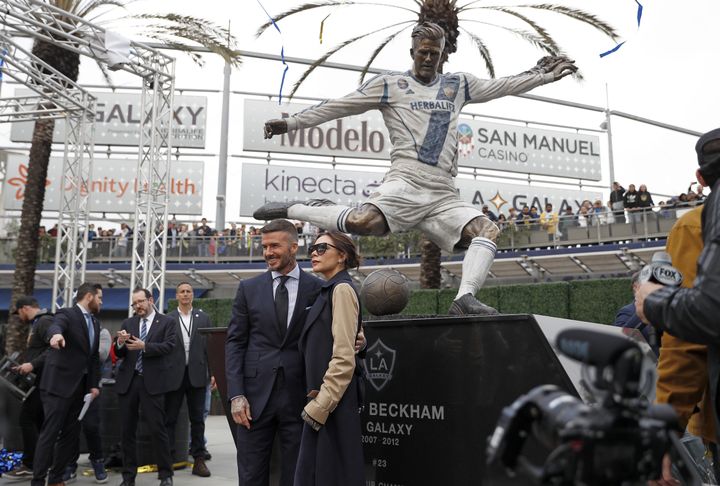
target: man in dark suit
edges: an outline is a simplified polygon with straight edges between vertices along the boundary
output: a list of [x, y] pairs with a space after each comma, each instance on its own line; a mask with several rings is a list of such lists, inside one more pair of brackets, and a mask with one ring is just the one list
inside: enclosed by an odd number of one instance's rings
[[77, 289], [77, 304], [69, 308], [59, 309], [46, 333], [51, 348], [47, 352], [40, 381], [40, 390], [45, 418], [38, 440], [34, 458], [32, 486], [44, 486], [48, 469], [52, 466], [48, 480], [49, 485], [62, 484], [62, 476], [66, 466], [71, 460], [80, 429], [78, 417], [83, 405], [83, 398], [88, 393], [95, 399], [99, 394], [100, 365], [98, 351], [100, 326], [93, 314], [99, 313], [102, 303], [102, 289], [100, 285], [84, 283]]
[[187, 397], [187, 405], [191, 428], [190, 454], [194, 459], [192, 474], [207, 478], [211, 474], [205, 462], [204, 430], [205, 432], [204, 415], [206, 391], [210, 378], [208, 366], [206, 337], [200, 333], [199, 329], [213, 327], [209, 316], [201, 310], [193, 308], [193, 287], [187, 282], [182, 282], [176, 286], [176, 297], [178, 301], [178, 308], [168, 314], [176, 323], [176, 342], [172, 355], [173, 362], [168, 379], [172, 384], [172, 391], [165, 396], [165, 422], [172, 451], [175, 444], [175, 428], [183, 399]]
[[269, 464], [273, 441], [277, 433], [281, 443], [281, 486], [291, 486], [298, 454], [302, 428], [301, 412], [305, 404], [304, 369], [298, 346], [298, 341], [306, 314], [323, 282], [301, 270], [296, 262], [298, 239], [296, 227], [287, 220], [275, 220], [261, 229], [263, 252], [270, 271], [239, 283], [226, 340], [226, 371], [229, 397], [234, 420], [239, 426], [237, 432], [237, 454], [239, 483], [244, 486], [267, 486], [269, 482]]
[[172, 486], [173, 479], [172, 459], [164, 419], [164, 394], [172, 390], [172, 382], [167, 378], [173, 364], [171, 354], [176, 342], [175, 321], [171, 318], [155, 311], [152, 294], [146, 289], [133, 290], [131, 301], [136, 315], [125, 320], [117, 334], [117, 340], [115, 344], [115, 355], [123, 361], [117, 374], [115, 387], [118, 394], [122, 425], [123, 479], [121, 486], [134, 486], [137, 472], [136, 432], [140, 407], [149, 426], [158, 468], [160, 486]]

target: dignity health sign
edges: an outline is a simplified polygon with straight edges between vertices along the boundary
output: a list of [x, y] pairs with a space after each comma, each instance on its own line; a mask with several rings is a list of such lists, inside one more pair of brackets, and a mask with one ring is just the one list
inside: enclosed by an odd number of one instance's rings
[[[132, 93], [92, 92], [93, 96], [97, 97], [95, 124], [95, 145], [139, 146], [140, 138], [140, 125], [142, 117], [140, 105], [141, 95]], [[207, 98], [195, 96], [174, 96], [173, 122], [171, 143], [173, 147], [188, 148], [205, 148]], [[31, 142], [35, 122], [12, 122], [11, 137], [12, 142]], [[65, 130], [65, 120], [57, 120], [52, 141], [59, 143], [64, 142]], [[16, 97], [31, 92], [28, 90], [16, 90]]]
[[[601, 180], [601, 162], [599, 137], [580, 133], [549, 130], [506, 124], [501, 124], [461, 117], [458, 124], [458, 166], [597, 181]], [[374, 109], [363, 114], [330, 121], [317, 127], [302, 129], [265, 140], [263, 131], [264, 123], [267, 119], [287, 117], [312, 105], [288, 104], [280, 106], [271, 101], [257, 100], [245, 100], [244, 121], [244, 149], [250, 151], [272, 152], [380, 159], [389, 160], [392, 146], [380, 112]]]
[[[90, 193], [89, 207], [92, 212], [135, 213], [136, 195], [140, 184], [137, 177], [137, 160], [103, 159], [95, 158], [91, 178], [88, 189]], [[170, 214], [202, 215], [203, 163], [198, 161], [172, 161], [170, 170], [169, 203]], [[7, 171], [3, 188], [3, 205], [6, 210], [21, 210], [24, 197], [28, 162], [26, 157], [12, 154], [8, 156]], [[45, 210], [58, 211], [60, 206], [60, 189], [62, 170], [62, 158], [52, 157], [49, 164], [44, 205]]]
[[[385, 172], [372, 172], [259, 164], [243, 163], [240, 216], [251, 216], [254, 210], [268, 202], [316, 199], [328, 199], [339, 204], [354, 206], [362, 204], [382, 182]], [[461, 178], [455, 178], [455, 184], [461, 197], [465, 201], [479, 207], [487, 203], [493, 212], [507, 213], [510, 207], [521, 209], [523, 205], [535, 205], [543, 211], [546, 203], [552, 203], [555, 211], [562, 210], [569, 206], [576, 211], [584, 200], [602, 199], [602, 193], [492, 182]]]

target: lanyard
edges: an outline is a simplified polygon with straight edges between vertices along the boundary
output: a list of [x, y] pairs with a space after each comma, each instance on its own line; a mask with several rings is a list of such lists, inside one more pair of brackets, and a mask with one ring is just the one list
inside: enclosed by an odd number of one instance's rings
[[179, 320], [189, 339], [190, 335], [190, 330], [192, 329], [193, 321], [193, 309], [191, 309], [190, 314], [190, 319], [189, 326], [186, 326], [182, 317], [181, 313], [178, 308], [178, 314]]

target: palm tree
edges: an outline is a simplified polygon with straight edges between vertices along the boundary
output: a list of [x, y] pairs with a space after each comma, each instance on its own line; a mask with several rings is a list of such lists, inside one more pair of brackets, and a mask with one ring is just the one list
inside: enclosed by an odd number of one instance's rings
[[[127, 5], [135, 0], [47, 0], [48, 3], [71, 14], [99, 25], [107, 25], [120, 19], [133, 19], [133, 26], [147, 38], [160, 41], [171, 47], [187, 52], [195, 62], [202, 65], [202, 57], [195, 52], [191, 52], [192, 44], [198, 44], [221, 56], [236, 67], [240, 61], [239, 56], [234, 49], [235, 39], [227, 29], [215, 25], [203, 19], [175, 14], [148, 14], [125, 16]], [[27, 181], [21, 215], [16, 262], [10, 306], [12, 310], [19, 296], [33, 294], [35, 271], [38, 254], [38, 230], [42, 215], [49, 159], [52, 151], [52, 137], [55, 121], [43, 119], [36, 122], [34, 129], [29, 157]], [[80, 63], [80, 55], [49, 42], [36, 40], [31, 52], [72, 80], [77, 82]], [[22, 325], [17, 316], [12, 316], [8, 323], [6, 342], [7, 354], [25, 349], [27, 326]], [[108, 81], [109, 75], [104, 65], [97, 63]]]
[[[474, 0], [458, 6], [458, 0], [405, 0], [415, 5], [410, 7], [374, 1], [323, 0], [304, 4], [281, 13], [273, 18], [277, 22], [292, 16], [318, 9], [326, 9], [343, 5], [358, 6], [375, 6], [399, 10], [408, 14], [408, 19], [374, 29], [369, 32], [347, 39], [329, 50], [322, 56], [313, 62], [294, 85], [290, 98], [294, 95], [299, 87], [314, 70], [342, 49], [361, 40], [386, 31], [391, 31], [374, 49], [364, 66], [360, 76], [361, 83], [372, 64], [378, 56], [398, 35], [414, 26], [418, 22], [431, 21], [443, 27], [446, 33], [445, 53], [447, 57], [457, 51], [459, 37], [461, 33], [467, 34], [473, 42], [479, 53], [489, 76], [495, 78], [495, 68], [492, 55], [488, 46], [481, 36], [474, 32], [472, 27], [477, 26], [509, 32], [549, 55], [565, 55], [564, 51], [547, 29], [529, 16], [529, 12], [536, 11], [550, 12], [584, 23], [606, 35], [615, 42], [619, 39], [615, 28], [595, 15], [582, 10], [554, 4], [528, 4], [509, 6], [477, 5], [483, 0]], [[526, 25], [526, 29], [517, 28], [492, 21], [498, 13]], [[268, 21], [259, 27], [256, 35], [260, 36], [272, 23]], [[488, 18], [487, 14], [496, 14]]]
[[[440, 25], [445, 31], [445, 59], [458, 50], [457, 40], [461, 33], [467, 34], [477, 49], [489, 76], [495, 78], [495, 68], [490, 49], [484, 39], [473, 30], [475, 26], [506, 31], [537, 48], [547, 55], [565, 55], [563, 49], [544, 27], [530, 16], [533, 11], [549, 12], [570, 18], [596, 29], [614, 41], [618, 41], [618, 33], [611, 25], [594, 15], [585, 11], [554, 4], [527, 4], [512, 6], [479, 5], [482, 0], [472, 0], [458, 6], [458, 0], [407, 0], [407, 6], [372, 0], [364, 1], [324, 0], [304, 4], [279, 14], [273, 19], [277, 22], [291, 16], [314, 10], [321, 10], [343, 5], [360, 6], [367, 5], [399, 10], [407, 14], [408, 19], [390, 24], [351, 38], [333, 47], [312, 63], [295, 84], [289, 98], [291, 99], [301, 85], [313, 71], [342, 49], [363, 39], [382, 33], [388, 34], [374, 49], [363, 67], [360, 77], [361, 84], [375, 59], [398, 35], [414, 26], [418, 22], [430, 21]], [[425, 288], [439, 288], [441, 283], [439, 267], [440, 263], [440, 248], [425, 238], [421, 247], [421, 285]], [[499, 14], [525, 25], [524, 29], [501, 24], [493, 21]], [[268, 22], [259, 27], [256, 35], [260, 36], [272, 23]], [[496, 14], [491, 17], [486, 14]], [[374, 18], [383, 18], [379, 15]]]

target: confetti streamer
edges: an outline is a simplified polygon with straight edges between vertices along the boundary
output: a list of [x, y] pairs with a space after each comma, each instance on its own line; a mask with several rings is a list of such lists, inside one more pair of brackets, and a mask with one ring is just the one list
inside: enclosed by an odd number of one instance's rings
[[6, 48], [3, 48], [1, 53], [0, 51], [0, 82], [1, 84], [3, 78], [3, 74], [2, 70], [4, 66], [5, 60], [6, 55], [7, 57], [8, 51]]
[[324, 26], [326, 21], [337, 9], [342, 7], [343, 6], [347, 5], [348, 0], [342, 0], [344, 1], [340, 4], [336, 5], [335, 9], [331, 12], [321, 21], [320, 26], [319, 39], [319, 43], [322, 44], [323, 42], [323, 38]]
[[323, 38], [324, 24], [331, 14], [330, 12], [323, 20], [322, 19], [320, 26], [319, 39], [319, 43], [322, 44], [323, 42]]
[[[281, 80], [279, 94], [279, 98], [278, 105], [282, 104], [282, 97], [284, 85], [285, 80], [287, 72], [289, 68], [284, 56], [284, 42], [281, 46], [281, 61], [284, 66], [284, 68]], [[282, 33], [279, 27], [273, 18], [268, 12], [259, 0], [257, 0], [258, 5], [259, 5], [268, 17], [274, 27], [278, 32], [282, 38]]]
[[[617, 51], [624, 45], [626, 41], [621, 41], [623, 42], [618, 43], [615, 47], [607, 51], [600, 54], [600, 58], [602, 58]], [[638, 30], [640, 27], [641, 21], [643, 13], [643, 5], [637, 0], [634, 1], [638, 5], [637, 14], [637, 18]]]
[[15, 452], [9, 452], [3, 448], [0, 452], [0, 477], [4, 473], [6, 473], [12, 470], [21, 463], [22, 458], [23, 454]]

